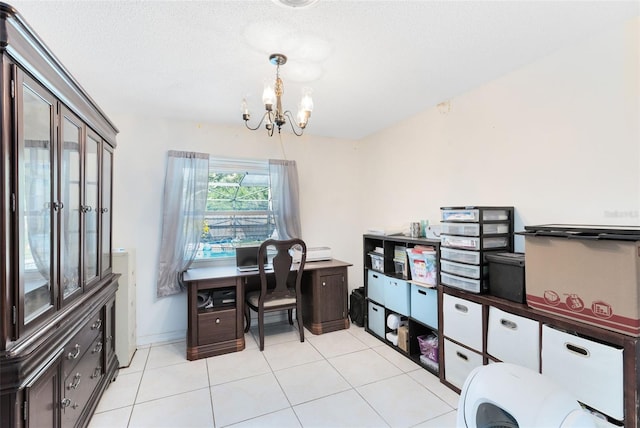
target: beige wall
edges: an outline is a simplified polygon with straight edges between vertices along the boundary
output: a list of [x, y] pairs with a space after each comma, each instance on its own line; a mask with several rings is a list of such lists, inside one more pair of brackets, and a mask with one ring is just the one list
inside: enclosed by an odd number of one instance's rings
[[[416, 219], [438, 220], [441, 205], [513, 205], [516, 209], [516, 228], [541, 223], [640, 224], [640, 156], [639, 19], [575, 45], [471, 91], [358, 142], [311, 137], [282, 137], [286, 158], [297, 160], [300, 178], [303, 235], [310, 245], [329, 245], [335, 257], [355, 263], [349, 272], [351, 289], [362, 284], [362, 233], [369, 227], [405, 226]], [[263, 132], [251, 132], [243, 128], [112, 115], [121, 131], [115, 161], [114, 246], [137, 248], [138, 339], [139, 345], [183, 337], [186, 329], [186, 303], [185, 294], [156, 300], [154, 284], [159, 242], [162, 190], [167, 151], [171, 149], [194, 150], [227, 157], [284, 158], [278, 138], [267, 138]], [[523, 241], [517, 239], [517, 250], [523, 250]]]

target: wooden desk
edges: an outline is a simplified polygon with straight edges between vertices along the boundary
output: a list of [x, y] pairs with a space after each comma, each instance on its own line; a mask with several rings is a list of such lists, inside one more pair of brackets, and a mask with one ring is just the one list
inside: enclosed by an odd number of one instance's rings
[[[259, 272], [238, 272], [236, 266], [219, 267], [190, 269], [184, 275], [183, 279], [188, 289], [187, 360], [194, 360], [231, 352], [241, 351], [245, 348], [244, 335], [244, 299], [245, 289], [258, 287], [259, 281]], [[303, 324], [313, 334], [321, 334], [349, 327], [348, 310], [348, 291], [347, 268], [352, 264], [333, 259], [329, 261], [306, 262], [302, 282]], [[235, 303], [217, 306], [207, 309], [198, 309], [198, 293], [207, 290], [216, 290], [235, 291], [236, 297]]]

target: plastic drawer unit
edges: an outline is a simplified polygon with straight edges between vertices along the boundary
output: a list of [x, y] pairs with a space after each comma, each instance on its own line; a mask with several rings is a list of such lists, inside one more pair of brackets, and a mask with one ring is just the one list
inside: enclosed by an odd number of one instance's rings
[[539, 333], [539, 322], [506, 312], [494, 307], [490, 307], [487, 334], [487, 353], [501, 361], [515, 364], [526, 367], [536, 372], [540, 370], [539, 364], [540, 360]]
[[440, 252], [441, 260], [447, 260], [464, 263], [470, 264], [479, 265], [481, 261], [481, 253], [473, 251], [459, 250], [447, 248], [442, 247]]
[[480, 293], [484, 288], [484, 280], [476, 279], [471, 279], [449, 274], [442, 272], [441, 275], [441, 284], [456, 288], [475, 293]]
[[369, 300], [368, 305], [368, 326], [371, 331], [381, 338], [385, 338], [385, 308]]
[[483, 341], [482, 332], [482, 305], [477, 303], [458, 298], [444, 293], [443, 300], [443, 332], [445, 336], [478, 351], [482, 350]]
[[542, 332], [542, 374], [548, 376], [574, 394], [579, 401], [615, 419], [623, 420], [624, 416], [623, 385], [623, 350], [580, 337], [543, 325]]
[[509, 209], [497, 208], [474, 208], [470, 209], [460, 208], [443, 208], [441, 211], [441, 221], [466, 222], [495, 221], [503, 221], [510, 220]]
[[420, 286], [415, 284], [411, 284], [411, 317], [419, 322], [424, 324], [437, 330], [438, 326], [437, 292], [437, 290]]
[[478, 353], [458, 345], [445, 338], [444, 343], [444, 364], [445, 380], [461, 390], [467, 377], [471, 371], [475, 368], [483, 365], [483, 360], [482, 355]]
[[441, 233], [452, 235], [457, 235], [477, 237], [487, 235], [504, 234], [508, 234], [510, 231], [509, 223], [488, 223], [481, 226], [479, 223], [441, 223]]
[[389, 309], [395, 312], [406, 316], [410, 315], [410, 290], [409, 283], [401, 279], [387, 277], [384, 286], [384, 305]]
[[481, 279], [484, 270], [487, 268], [476, 265], [471, 265], [453, 262], [445, 260], [441, 260], [440, 264], [442, 272], [445, 272], [470, 278], [477, 279]]
[[485, 238], [465, 236], [446, 235], [442, 234], [441, 237], [442, 246], [461, 249], [472, 250], [490, 249], [507, 248], [509, 245], [509, 237], [497, 237]]
[[380, 304], [384, 305], [385, 303], [384, 290], [387, 277], [383, 274], [372, 270], [368, 270], [367, 295], [368, 298]]

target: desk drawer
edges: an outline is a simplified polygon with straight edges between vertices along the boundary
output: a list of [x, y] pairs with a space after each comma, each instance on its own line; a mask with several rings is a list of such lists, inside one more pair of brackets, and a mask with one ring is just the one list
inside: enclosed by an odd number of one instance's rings
[[198, 346], [236, 339], [236, 308], [229, 308], [231, 309], [217, 310], [198, 314]]

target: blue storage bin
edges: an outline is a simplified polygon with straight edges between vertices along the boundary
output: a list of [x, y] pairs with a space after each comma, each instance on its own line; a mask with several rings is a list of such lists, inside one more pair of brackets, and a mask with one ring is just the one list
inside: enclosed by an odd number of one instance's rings
[[381, 273], [372, 270], [368, 270], [367, 295], [368, 298], [380, 304], [385, 305], [384, 287], [387, 277]]
[[407, 316], [410, 315], [410, 290], [409, 283], [401, 279], [387, 277], [384, 287], [384, 305], [389, 309], [399, 314]]
[[369, 300], [368, 305], [368, 327], [370, 331], [371, 331], [381, 338], [385, 338], [385, 308]]
[[411, 317], [416, 320], [437, 330], [438, 326], [437, 290], [419, 286], [415, 284], [411, 284], [411, 294], [410, 298], [411, 304]]

